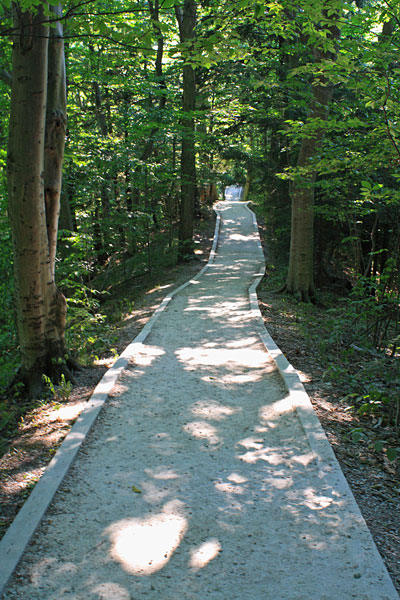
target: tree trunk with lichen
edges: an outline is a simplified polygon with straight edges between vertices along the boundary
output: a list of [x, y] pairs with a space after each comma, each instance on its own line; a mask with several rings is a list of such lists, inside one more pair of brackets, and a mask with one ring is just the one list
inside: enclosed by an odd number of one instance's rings
[[[23, 382], [30, 397], [37, 395], [43, 386], [43, 373], [57, 382], [61, 373], [70, 374], [66, 361], [64, 336], [66, 312], [65, 298], [57, 288], [54, 276], [57, 233], [61, 185], [61, 171], [64, 143], [65, 121], [65, 100], [61, 100], [64, 76], [60, 71], [62, 60], [62, 40], [57, 38], [56, 29], [51, 35], [50, 50], [51, 58], [49, 63], [49, 28], [44, 25], [43, 9], [39, 9], [36, 14], [29, 11], [23, 12], [15, 7], [15, 26], [18, 33], [14, 40], [13, 53], [13, 80], [12, 84], [8, 152], [8, 208], [13, 241], [16, 325], [21, 355], [21, 367], [17, 379]], [[48, 89], [48, 64], [50, 68]]]

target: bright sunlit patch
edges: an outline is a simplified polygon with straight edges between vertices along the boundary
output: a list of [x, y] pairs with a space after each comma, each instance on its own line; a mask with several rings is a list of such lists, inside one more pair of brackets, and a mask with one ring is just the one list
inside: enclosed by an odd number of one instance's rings
[[[201, 303], [201, 306], [197, 306], [198, 302], [194, 299], [190, 300], [188, 307], [184, 309], [184, 312], [189, 312], [197, 310], [206, 311], [208, 312], [216, 319], [224, 316], [228, 318], [229, 322], [233, 322], [238, 315], [242, 320], [249, 317], [247, 306], [248, 306], [248, 302], [239, 299], [233, 300], [217, 301], [214, 297], [210, 297], [210, 306], [204, 306], [204, 302]], [[205, 296], [203, 300], [208, 299]]]
[[303, 455], [299, 455], [295, 456], [292, 457], [292, 461], [302, 465], [306, 467], [307, 466], [316, 458], [315, 454], [312, 452], [310, 452]]
[[194, 404], [192, 408], [192, 413], [196, 416], [211, 420], [220, 421], [242, 410], [242, 407], [236, 407], [234, 408], [229, 406], [223, 405], [213, 401], [199, 401]]
[[182, 515], [183, 509], [183, 503], [176, 500], [166, 504], [162, 512], [148, 517], [127, 519], [119, 521], [110, 526], [106, 532], [109, 536], [111, 541], [111, 555], [114, 560], [118, 561], [127, 572], [136, 575], [151, 575], [164, 567], [168, 562], [183, 538], [187, 530], [187, 519]]
[[212, 444], [218, 444], [220, 441], [219, 437], [218, 437], [216, 428], [204, 421], [196, 421], [188, 423], [184, 426], [183, 430], [191, 435], [196, 438], [202, 439], [206, 439]]
[[254, 336], [250, 336], [252, 337], [242, 338], [238, 339], [240, 340], [228, 342], [226, 344], [227, 349], [228, 348], [240, 348], [242, 349], [248, 346], [251, 346], [255, 344], [258, 344], [259, 340], [260, 339]]
[[248, 438], [237, 443], [250, 450], [243, 455], [239, 455], [240, 460], [250, 464], [253, 464], [260, 460], [264, 461], [272, 465], [278, 465], [285, 462], [285, 458], [278, 452], [274, 451], [270, 448], [263, 446], [263, 441], [252, 438]]
[[139, 347], [137, 352], [134, 355], [134, 361], [136, 365], [143, 366], [150, 366], [155, 359], [165, 354], [165, 351], [158, 347], [154, 346], [146, 345], [142, 344], [138, 344]]
[[79, 402], [63, 406], [62, 406], [51, 411], [50, 416], [51, 421], [58, 421], [62, 420], [69, 421], [76, 419], [88, 403], [84, 400], [83, 402]]
[[229, 365], [232, 369], [232, 365], [237, 365], [249, 368], [260, 368], [265, 366], [266, 360], [266, 353], [261, 350], [247, 348], [243, 349], [210, 348], [200, 347], [198, 348], [182, 348], [176, 352], [178, 359], [183, 362], [191, 365], [204, 366], [218, 366]]
[[244, 483], [248, 481], [245, 477], [237, 473], [232, 473], [226, 478], [231, 482], [239, 484]]
[[308, 374], [303, 372], [298, 369], [297, 368], [297, 372], [302, 383], [309, 383], [312, 381], [312, 377]]
[[293, 478], [286, 475], [282, 477], [271, 477], [264, 479], [264, 481], [267, 490], [273, 488], [281, 490], [291, 488], [293, 485]]
[[229, 236], [229, 241], [245, 241], [257, 240], [257, 235], [255, 234], [245, 235], [237, 233], [231, 233]]
[[249, 437], [240, 441], [239, 444], [247, 449], [253, 449], [253, 448], [258, 450], [263, 448], [264, 440], [261, 438]]
[[216, 558], [222, 549], [220, 542], [217, 539], [213, 538], [205, 542], [195, 549], [191, 550], [190, 555], [191, 553], [190, 563], [189, 561], [190, 567], [196, 570], [203, 568], [211, 561]]
[[97, 585], [93, 590], [99, 600], [114, 600], [118, 597], [118, 600], [131, 600], [131, 595], [125, 588], [118, 584], [113, 582], [107, 582]]
[[330, 497], [317, 495], [314, 489], [308, 488], [304, 491], [305, 499], [305, 505], [312, 510], [321, 510], [328, 507], [333, 503], [333, 499]]
[[150, 469], [145, 469], [145, 472], [150, 476], [156, 479], [165, 480], [177, 479], [179, 476], [173, 469], [166, 467], [159, 466], [161, 467], [157, 467]]
[[264, 423], [279, 418], [282, 414], [287, 413], [293, 410], [293, 403], [289, 394], [288, 396], [273, 403], [262, 406], [259, 411], [260, 416], [260, 420]]
[[240, 459], [250, 464], [253, 464], [260, 460], [262, 460], [272, 465], [277, 465], [281, 464], [284, 460], [282, 456], [275, 452], [270, 452], [267, 450], [263, 451], [249, 452], [245, 454], [240, 456]]
[[235, 485], [231, 483], [216, 482], [215, 487], [218, 491], [226, 493], [235, 494], [243, 494], [243, 488], [239, 485]]
[[238, 384], [243, 384], [258, 381], [263, 377], [260, 373], [256, 374], [255, 372], [251, 372], [244, 375], [231, 375], [223, 377], [221, 380], [223, 383]]
[[106, 357], [108, 358], [98, 359], [94, 360], [93, 363], [94, 365], [99, 366], [105, 366], [108, 368], [109, 368], [114, 364], [115, 360], [115, 358], [113, 357]]
[[171, 284], [167, 284], [163, 286], [157, 286], [146, 292], [146, 295], [149, 295], [153, 293], [158, 291], [167, 289], [171, 287], [173, 285]]

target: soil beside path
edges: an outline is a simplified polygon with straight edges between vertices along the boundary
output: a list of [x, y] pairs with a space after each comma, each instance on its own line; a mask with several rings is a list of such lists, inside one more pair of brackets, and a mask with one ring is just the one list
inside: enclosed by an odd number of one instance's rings
[[223, 223], [217, 261], [203, 276], [173, 298], [124, 373], [87, 440], [23, 560], [4, 598], [32, 599], [138, 599], [142, 598], [239, 600], [246, 597], [280, 600], [333, 600], [339, 597], [363, 600], [394, 600], [397, 596], [380, 563], [370, 537], [349, 494], [338, 481], [334, 465], [320, 465], [275, 366], [259, 340], [259, 321], [250, 310], [247, 291], [263, 261], [249, 210], [235, 202], [221, 205]]

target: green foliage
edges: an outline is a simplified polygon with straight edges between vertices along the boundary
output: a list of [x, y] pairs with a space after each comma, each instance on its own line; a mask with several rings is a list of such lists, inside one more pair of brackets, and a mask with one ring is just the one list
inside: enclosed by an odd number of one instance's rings
[[[63, 180], [63, 202], [56, 277], [68, 303], [67, 348], [85, 364], [114, 351], [117, 344], [114, 324], [132, 302], [121, 300], [134, 279], [171, 268], [175, 263], [180, 184], [179, 157], [182, 137], [181, 78], [183, 60], [195, 66], [198, 90], [195, 118], [199, 191], [237, 183], [249, 185], [251, 199], [269, 230], [271, 255], [287, 257], [290, 234], [290, 193], [293, 182], [307, 181], [316, 172], [315, 192], [316, 236], [316, 280], [321, 289], [339, 285], [352, 290], [328, 309], [316, 343], [325, 362], [325, 379], [347, 386], [356, 418], [398, 425], [398, 377], [396, 373], [400, 342], [399, 285], [400, 212], [399, 169], [400, 70], [398, 66], [399, 27], [383, 36], [382, 24], [400, 20], [399, 6], [377, 2], [360, 7], [353, 3], [302, 0], [295, 6], [286, 0], [268, 2], [208, 2], [199, 4], [195, 42], [181, 45], [175, 15], [176, 0], [162, 0], [158, 14], [151, 13], [148, 2], [107, 2], [96, 1], [74, 5], [67, 2], [68, 129]], [[13, 318], [12, 246], [7, 218], [5, 170], [10, 89], [5, 77], [0, 82], [0, 343], [0, 388], [10, 383], [18, 366], [18, 349]], [[333, 83], [334, 95], [328, 120], [312, 119], [312, 82]], [[324, 145], [308, 164], [300, 169], [296, 163], [301, 143], [324, 129]], [[321, 52], [336, 50], [324, 26], [336, 20], [342, 31], [337, 59], [321, 58]], [[0, 37], [1, 71], [10, 72], [11, 39]], [[1, 413], [5, 429], [20, 411], [11, 402]], [[273, 275], [275, 288], [284, 280], [285, 273], [280, 264]], [[10, 23], [10, 0], [2, 0], [4, 22]], [[37, 8], [40, 0], [20, 0], [22, 10]], [[366, 356], [357, 373], [350, 366], [358, 355]], [[162, 37], [164, 49], [161, 65], [155, 63]], [[306, 325], [311, 317], [310, 307], [301, 313]], [[383, 445], [389, 458], [397, 446]], [[50, 381], [51, 393], [60, 393]]]
[[[399, 342], [400, 320], [398, 282], [398, 269], [394, 259], [387, 259], [382, 273], [365, 277], [358, 276], [349, 297], [343, 300], [342, 309], [346, 310], [346, 318], [351, 325], [350, 333], [346, 333], [346, 342], [348, 346], [353, 343], [371, 346], [389, 352], [394, 356], [398, 352]], [[339, 321], [332, 328], [336, 335], [340, 335], [341, 330], [343, 335], [343, 324]]]
[[64, 402], [68, 401], [73, 387], [71, 382], [66, 380], [65, 375], [61, 374], [60, 382], [57, 384], [53, 383], [50, 377], [43, 375], [43, 379], [46, 385], [48, 392], [54, 400], [58, 400]]

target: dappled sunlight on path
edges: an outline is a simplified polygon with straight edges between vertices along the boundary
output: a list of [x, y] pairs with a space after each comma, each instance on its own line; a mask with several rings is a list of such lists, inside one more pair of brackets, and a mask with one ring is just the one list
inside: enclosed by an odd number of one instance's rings
[[394, 596], [379, 593], [383, 571], [374, 572], [373, 561], [365, 551], [371, 541], [352, 505], [352, 497], [342, 490], [331, 468], [323, 468], [304, 431], [304, 427], [274, 363], [260, 339], [260, 322], [249, 304], [248, 289], [262, 269], [263, 256], [251, 214], [240, 202], [219, 203], [222, 227], [216, 260], [202, 276], [175, 296], [160, 315], [145, 342], [137, 344], [133, 360], [120, 379], [54, 503], [21, 567], [28, 576], [15, 587], [18, 600], [205, 600], [249, 599], [262, 600], [394, 600]]
[[111, 540], [111, 556], [122, 565], [125, 570], [136, 575], [151, 575], [165, 566], [180, 543], [187, 528], [187, 520], [180, 514], [182, 510], [180, 501], [171, 501], [165, 505], [160, 513], [137, 519], [125, 519], [112, 524], [105, 532]]

